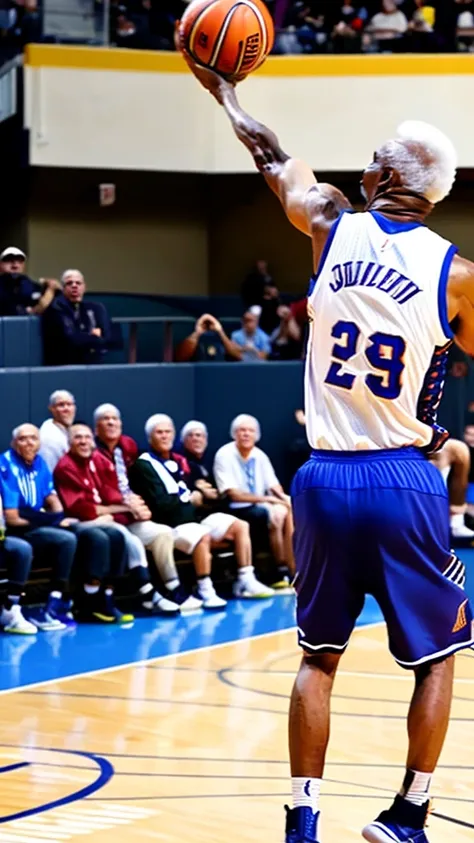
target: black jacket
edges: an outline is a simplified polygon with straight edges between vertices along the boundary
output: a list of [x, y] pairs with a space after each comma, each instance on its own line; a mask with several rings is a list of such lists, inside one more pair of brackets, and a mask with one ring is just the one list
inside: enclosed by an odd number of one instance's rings
[[[45, 312], [43, 319], [43, 329], [45, 365], [76, 365], [101, 363], [112, 341], [112, 331], [111, 322], [104, 306], [100, 303], [85, 301], [74, 305], [66, 299], [64, 295], [60, 295]], [[94, 328], [101, 328], [101, 337], [90, 334]]]
[[24, 274], [18, 274], [2, 273], [0, 276], [0, 316], [21, 316], [26, 314], [28, 308], [32, 308], [37, 304], [44, 292], [42, 285], [34, 281]]

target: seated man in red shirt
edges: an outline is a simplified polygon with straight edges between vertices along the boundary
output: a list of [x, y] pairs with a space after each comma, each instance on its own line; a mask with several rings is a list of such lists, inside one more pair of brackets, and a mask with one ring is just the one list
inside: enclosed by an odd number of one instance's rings
[[[122, 433], [121, 413], [116, 406], [108, 403], [98, 406], [93, 414], [97, 448], [115, 470], [119, 490], [122, 496], [122, 502], [133, 508], [137, 507], [142, 508], [146, 506], [142, 498], [131, 490], [128, 477], [128, 470], [137, 460], [139, 453], [138, 447], [134, 439]], [[128, 530], [141, 541], [145, 548], [151, 551], [156, 566], [166, 590], [166, 595], [173, 602], [179, 604], [181, 613], [201, 609], [202, 601], [188, 593], [180, 581], [173, 553], [174, 545], [173, 531], [170, 527], [151, 520], [151, 512], [147, 520], [136, 521], [128, 525]]]
[[145, 551], [142, 542], [126, 528], [135, 521], [150, 519], [150, 512], [144, 504], [135, 506], [124, 504], [118, 487], [117, 478], [113, 465], [101, 454], [96, 450], [91, 429], [83, 424], [73, 424], [70, 429], [70, 450], [57, 464], [54, 474], [55, 486], [63, 504], [65, 512], [83, 522], [93, 523], [98, 518], [104, 515], [113, 515], [115, 528], [121, 531], [124, 536], [128, 555], [128, 562], [144, 611], [153, 614], [176, 614], [179, 610], [179, 606], [161, 595], [154, 589], [150, 579]]

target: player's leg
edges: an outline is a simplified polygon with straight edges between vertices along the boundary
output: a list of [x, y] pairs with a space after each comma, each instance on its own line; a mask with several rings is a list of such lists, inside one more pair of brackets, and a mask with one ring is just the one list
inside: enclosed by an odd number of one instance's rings
[[[430, 803], [430, 783], [445, 739], [449, 718], [453, 680], [453, 652], [473, 643], [471, 629], [472, 611], [462, 588], [464, 581], [463, 565], [449, 550], [448, 506], [445, 486], [439, 473], [429, 463], [419, 463], [415, 469], [406, 459], [403, 465], [386, 469], [384, 478], [385, 488], [377, 490], [378, 519], [373, 521], [373, 533], [379, 549], [379, 574], [373, 589], [387, 622], [390, 650], [400, 665], [415, 670], [415, 689], [408, 717], [409, 747], [406, 770], [402, 786], [391, 807], [364, 829], [363, 836], [373, 843], [394, 843], [408, 841], [423, 843], [427, 840], [424, 830]], [[390, 488], [396, 471], [400, 471], [400, 488]]]
[[354, 537], [351, 530], [348, 503], [350, 486], [345, 489], [345, 463], [336, 461], [334, 465], [327, 458], [316, 455], [300, 471], [295, 479], [292, 492], [295, 523], [295, 552], [296, 564], [295, 587], [297, 594], [297, 620], [299, 640], [304, 655], [292, 694], [289, 719], [289, 731], [293, 800], [293, 807], [287, 814], [286, 843], [307, 843], [317, 840], [317, 828], [319, 813], [319, 794], [329, 733], [329, 706], [333, 682], [339, 659], [346, 647], [357, 617], [363, 605], [364, 593], [357, 581], [357, 570], [353, 563]]

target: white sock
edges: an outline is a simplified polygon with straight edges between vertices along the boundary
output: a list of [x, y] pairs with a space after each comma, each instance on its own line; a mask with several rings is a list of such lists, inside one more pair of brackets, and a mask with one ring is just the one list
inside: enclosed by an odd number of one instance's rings
[[176, 590], [179, 587], [180, 583], [179, 579], [175, 578], [165, 583], [165, 587], [169, 590], [172, 591]]
[[429, 793], [432, 776], [432, 773], [424, 773], [413, 770], [407, 770], [406, 775], [400, 793], [402, 797], [414, 805], [421, 806], [429, 800]]
[[154, 590], [153, 586], [151, 582], [149, 582], [139, 588], [139, 593], [143, 596], [147, 595], [154, 591]]
[[303, 807], [307, 807], [311, 808], [314, 814], [318, 812], [319, 808], [319, 801], [321, 785], [322, 780], [318, 778], [298, 777], [293, 777], [292, 782], [293, 808]]
[[254, 567], [251, 565], [247, 565], [249, 566], [242, 567], [238, 569], [238, 580], [244, 582], [249, 579], [253, 579], [254, 575]]
[[97, 585], [94, 585], [84, 584], [84, 590], [86, 594], [90, 595], [97, 594], [99, 591], [100, 586], [96, 584]]
[[113, 594], [114, 593], [112, 588], [106, 588], [105, 590], [105, 594], [108, 596], [112, 596]]
[[210, 576], [206, 576], [198, 579], [198, 589], [199, 593], [204, 595], [207, 594], [213, 594], [215, 590], [212, 580]]
[[450, 525], [452, 529], [460, 528], [465, 526], [464, 517], [464, 513], [457, 513], [451, 515], [450, 520]]
[[58, 599], [61, 599], [62, 595], [63, 594], [59, 591], [58, 591], [55, 590], [50, 592], [50, 597]]

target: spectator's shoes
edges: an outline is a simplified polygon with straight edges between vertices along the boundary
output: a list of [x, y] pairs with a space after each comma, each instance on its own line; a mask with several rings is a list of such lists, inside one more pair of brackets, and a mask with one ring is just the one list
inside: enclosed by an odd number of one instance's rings
[[28, 620], [38, 629], [42, 631], [58, 631], [66, 628], [66, 624], [51, 616], [45, 607], [35, 607], [28, 610]]
[[115, 605], [113, 594], [104, 593], [104, 606], [105, 612], [107, 617], [114, 616], [114, 622], [118, 624], [124, 624], [133, 623], [135, 619], [134, 615], [130, 613], [122, 613]]
[[362, 834], [365, 840], [375, 843], [429, 843], [424, 830], [430, 807], [429, 800], [421, 806], [414, 805], [397, 795], [391, 808], [381, 813], [376, 820], [364, 828]]
[[76, 627], [76, 622], [73, 616], [72, 611], [73, 605], [71, 600], [66, 600], [50, 597], [47, 604], [46, 609], [47, 612], [50, 616], [66, 626], [71, 627]]
[[292, 809], [285, 806], [287, 814], [286, 821], [286, 832], [285, 843], [317, 843], [317, 828], [319, 813], [314, 814], [310, 807], [303, 807]]
[[33, 635], [37, 633], [37, 627], [26, 619], [23, 615], [21, 608], [19, 604], [13, 604], [9, 609], [3, 607], [0, 613], [0, 625], [4, 632], [23, 635]]
[[200, 611], [203, 605], [203, 601], [192, 595], [188, 594], [183, 586], [179, 585], [176, 589], [171, 590], [169, 589], [165, 589], [165, 596], [172, 602], [178, 605], [180, 613], [182, 614]]
[[289, 570], [287, 566], [278, 566], [277, 574], [274, 582], [271, 583], [271, 588], [276, 591], [284, 591], [287, 593], [292, 591], [291, 582], [291, 575]]
[[77, 613], [77, 619], [83, 622], [108, 624], [121, 623], [130, 623], [134, 621], [134, 616], [130, 614], [123, 614], [115, 606], [113, 595], [108, 595], [101, 591], [93, 595], [83, 595]]
[[161, 594], [155, 591], [153, 595], [152, 601], [147, 601], [141, 604], [148, 614], [167, 616], [176, 616], [179, 612], [179, 606], [174, 602], [161, 595]]
[[202, 588], [198, 582], [197, 592], [197, 596], [202, 602], [202, 607], [206, 610], [221, 610], [225, 609], [227, 605], [227, 601], [218, 596], [213, 586]]
[[274, 589], [259, 582], [254, 575], [253, 576], [249, 576], [243, 580], [237, 580], [233, 585], [233, 593], [236, 598], [245, 599], [263, 599], [273, 597], [275, 593]]

